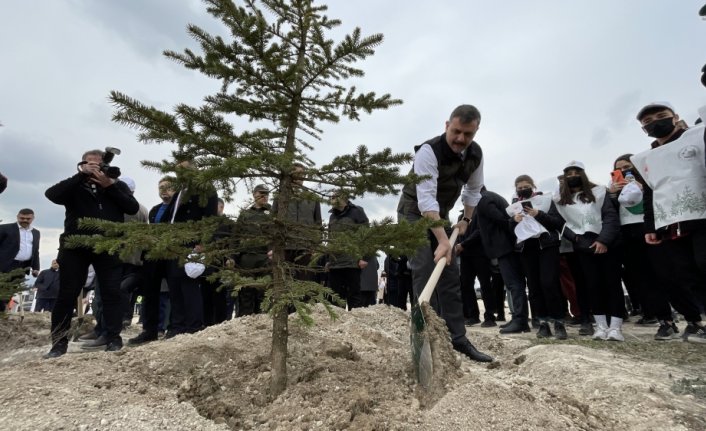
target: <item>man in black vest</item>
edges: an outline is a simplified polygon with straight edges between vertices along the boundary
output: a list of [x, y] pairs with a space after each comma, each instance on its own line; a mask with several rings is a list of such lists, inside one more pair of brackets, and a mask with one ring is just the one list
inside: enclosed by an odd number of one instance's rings
[[[479, 127], [481, 117], [479, 112], [473, 105], [461, 105], [452, 112], [446, 124], [445, 134], [427, 141], [415, 148], [414, 164], [412, 170], [417, 175], [430, 177], [416, 185], [408, 184], [403, 188], [398, 208], [398, 218], [414, 222], [424, 217], [434, 220], [449, 220], [449, 213], [460, 195], [464, 206], [464, 214], [457, 226], [461, 235], [467, 228], [476, 205], [480, 198], [480, 189], [483, 184], [483, 164], [481, 148], [473, 139]], [[454, 349], [479, 362], [491, 362], [492, 358], [476, 349], [466, 337], [461, 298], [459, 271], [452, 254], [453, 247], [443, 226], [429, 230], [430, 246], [421, 247], [408, 261], [412, 270], [414, 293], [419, 296], [439, 259], [446, 257], [447, 265], [440, 278], [430, 304], [445, 321], [450, 332]]]

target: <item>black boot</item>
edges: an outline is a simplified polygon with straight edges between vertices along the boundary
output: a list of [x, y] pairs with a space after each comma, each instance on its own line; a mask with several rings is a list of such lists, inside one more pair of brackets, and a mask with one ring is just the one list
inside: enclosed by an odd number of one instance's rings
[[494, 358], [477, 350], [468, 339], [464, 339], [461, 341], [453, 343], [453, 349], [465, 355], [472, 360], [479, 362], [492, 362]]
[[548, 322], [542, 322], [539, 324], [539, 328], [537, 334], [537, 338], [548, 338], [552, 336], [552, 333]]
[[128, 345], [133, 346], [140, 345], [149, 342], [158, 340], [158, 333], [155, 332], [143, 331], [135, 337], [128, 339]]
[[555, 322], [554, 326], [555, 334], [555, 338], [558, 340], [566, 340], [568, 337], [565, 326], [563, 323], [559, 322]]
[[67, 352], [68, 344], [68, 339], [63, 339], [54, 343], [51, 348], [49, 352], [42, 356], [45, 359], [57, 358], [63, 355]]
[[530, 328], [527, 322], [520, 319], [512, 319], [507, 326], [503, 327], [499, 332], [502, 334], [520, 333], [525, 332], [530, 332]]

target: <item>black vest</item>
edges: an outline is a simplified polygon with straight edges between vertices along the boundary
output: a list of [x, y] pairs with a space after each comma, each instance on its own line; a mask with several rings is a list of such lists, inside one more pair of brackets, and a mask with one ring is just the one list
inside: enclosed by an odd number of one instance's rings
[[[424, 145], [430, 145], [436, 157], [438, 172], [436, 201], [439, 203], [441, 219], [448, 219], [448, 214], [460, 196], [463, 186], [467, 182], [471, 175], [480, 165], [482, 158], [482, 149], [474, 140], [466, 150], [464, 159], [459, 155], [453, 152], [446, 141], [444, 134], [415, 147], [415, 153]], [[422, 217], [418, 207], [416, 184], [406, 184], [403, 189], [397, 211], [408, 219], [417, 219]], [[410, 173], [415, 172], [413, 167]]]

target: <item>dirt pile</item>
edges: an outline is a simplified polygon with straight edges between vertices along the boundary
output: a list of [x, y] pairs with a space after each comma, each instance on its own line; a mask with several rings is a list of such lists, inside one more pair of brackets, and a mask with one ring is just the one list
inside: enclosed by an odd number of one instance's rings
[[78, 344], [72, 343], [69, 354], [53, 361], [39, 359], [48, 348], [48, 316], [36, 317], [10, 332], [7, 328], [17, 322], [2, 322], [4, 339], [0, 345], [0, 379], [7, 383], [0, 388], [0, 423], [8, 430], [154, 430], [217, 430], [240, 429], [275, 430], [351, 430], [578, 429], [659, 429], [706, 430], [706, 394], [698, 386], [706, 375], [706, 347], [678, 342], [658, 344], [646, 341], [654, 330], [625, 329], [630, 342], [619, 345], [585, 341], [572, 334], [565, 344], [536, 344], [533, 334], [500, 337], [496, 328], [470, 328], [468, 337], [482, 350], [496, 356], [496, 362], [486, 366], [452, 356], [461, 366], [449, 373], [437, 402], [422, 410], [412, 370], [409, 342], [409, 314], [383, 305], [345, 313], [332, 322], [321, 307], [315, 309], [316, 326], [307, 330], [291, 324], [288, 390], [274, 401], [268, 397], [269, 360], [271, 320], [266, 316], [243, 317], [193, 334], [113, 353], [78, 353]]

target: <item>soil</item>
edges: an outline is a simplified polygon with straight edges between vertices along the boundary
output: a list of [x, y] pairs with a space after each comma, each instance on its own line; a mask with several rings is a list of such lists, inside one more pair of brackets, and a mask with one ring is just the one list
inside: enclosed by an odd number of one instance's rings
[[[183, 335], [114, 353], [80, 351], [80, 343], [70, 343], [69, 353], [55, 360], [40, 358], [49, 348], [49, 314], [27, 314], [21, 323], [16, 315], [0, 320], [0, 423], [5, 430], [373, 430], [614, 430], [706, 430], [706, 345], [675, 341], [659, 342], [651, 340], [657, 328], [625, 324], [626, 343], [592, 341], [577, 335], [577, 328], [569, 328], [569, 341], [538, 341], [533, 333], [501, 336], [496, 328], [468, 327], [468, 337], [481, 350], [496, 357], [491, 364], [474, 363], [450, 350], [450, 343], [440, 339], [434, 347], [434, 395], [429, 397], [416, 386], [410, 351], [409, 313], [381, 305], [349, 312], [338, 310], [339, 318], [333, 322], [321, 306], [314, 309], [315, 326], [307, 329], [292, 323], [289, 346], [288, 389], [273, 401], [268, 393], [271, 319], [265, 315], [238, 318], [193, 335]], [[134, 324], [122, 335], [132, 337], [139, 331]]]

